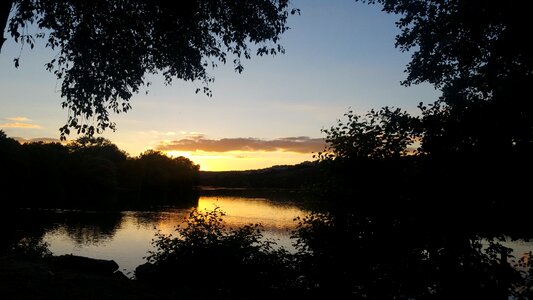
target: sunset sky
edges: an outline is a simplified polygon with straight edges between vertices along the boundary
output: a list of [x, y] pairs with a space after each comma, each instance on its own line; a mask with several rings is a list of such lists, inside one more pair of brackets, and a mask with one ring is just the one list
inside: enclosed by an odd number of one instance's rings
[[[254, 169], [284, 164], [293, 164], [312, 159], [312, 154], [324, 149], [322, 129], [329, 128], [350, 109], [360, 113], [384, 106], [400, 107], [414, 114], [418, 113], [416, 106], [419, 102], [434, 102], [440, 93], [427, 85], [404, 87], [399, 84], [405, 77], [405, 67], [410, 58], [410, 53], [402, 53], [394, 47], [394, 38], [398, 31], [394, 23], [397, 17], [382, 13], [379, 6], [370, 6], [350, 0], [293, 0], [291, 4], [301, 10], [301, 16], [290, 16], [288, 25], [292, 28], [281, 38], [287, 53], [278, 56], [255, 57], [245, 62], [243, 74], [235, 73], [231, 64], [212, 70], [215, 80], [211, 87], [213, 98], [194, 92], [199, 83], [175, 81], [172, 86], [165, 86], [161, 77], [151, 76], [147, 95], [143, 92], [133, 97], [131, 101], [133, 109], [126, 114], [111, 116], [117, 124], [117, 132], [106, 132], [104, 136], [134, 157], [148, 149], [162, 150], [171, 155], [184, 155], [200, 165], [202, 170], [233, 170]], [[59, 128], [67, 121], [67, 111], [61, 108], [60, 83], [43, 66], [56, 55], [41, 40], [36, 49], [23, 48], [9, 39], [4, 45], [0, 54], [0, 127], [8, 136], [30, 141], [34, 139], [54, 140], [59, 138]], [[21, 53], [20, 67], [16, 70], [12, 60]]]

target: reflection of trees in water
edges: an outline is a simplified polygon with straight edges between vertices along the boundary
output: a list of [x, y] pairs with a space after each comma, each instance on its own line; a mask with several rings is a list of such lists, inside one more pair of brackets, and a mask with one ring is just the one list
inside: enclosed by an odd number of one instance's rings
[[0, 253], [4, 252], [23, 239], [33, 239], [40, 240], [44, 235], [47, 232], [54, 229], [57, 225], [53, 218], [53, 214], [49, 211], [12, 209], [3, 209], [0, 213]]
[[287, 205], [292, 206], [302, 203], [305, 199], [312, 198], [309, 192], [302, 190], [293, 189], [257, 188], [235, 188], [213, 187], [202, 187], [201, 192], [201, 197], [229, 197], [253, 199], [263, 199], [271, 201], [272, 205], [283, 206]]
[[61, 213], [57, 213], [55, 217], [57, 218], [57, 231], [63, 232], [77, 244], [80, 245], [91, 245], [104, 243], [107, 240], [113, 238], [122, 222], [122, 214], [119, 212], [111, 212], [107, 213], [99, 212], [65, 212]]
[[215, 207], [219, 207], [225, 214], [223, 219], [227, 226], [232, 227], [238, 227], [250, 224], [262, 224], [261, 228], [269, 234], [280, 237], [286, 237], [290, 235], [290, 231], [295, 229], [297, 224], [293, 219], [297, 217], [303, 217], [309, 213], [307, 210], [303, 209], [299, 203], [289, 202], [280, 202], [272, 201], [271, 198], [249, 198], [225, 195], [227, 196], [202, 196], [199, 202], [198, 209], [201, 211], [212, 211]]
[[187, 208], [171, 208], [163, 209], [159, 211], [135, 211], [125, 212], [124, 215], [125, 219], [133, 224], [138, 227], [143, 228], [155, 228], [159, 225], [163, 223], [178, 224], [184, 221], [187, 216], [189, 211], [191, 207]]
[[[235, 197], [202, 197], [198, 206], [193, 206], [186, 208], [163, 208], [158, 211], [130, 211], [122, 213], [124, 218], [123, 223], [127, 223], [138, 228], [153, 229], [158, 229], [169, 233], [175, 230], [177, 226], [185, 223], [191, 210], [196, 207], [201, 211], [211, 211], [216, 207], [220, 207], [226, 214], [223, 218], [226, 225], [233, 228], [251, 224], [261, 224], [261, 230], [268, 235], [278, 237], [289, 237], [291, 231], [295, 229], [297, 224], [293, 219], [297, 216], [303, 217], [307, 212], [299, 208], [293, 203], [276, 203], [266, 199], [262, 199]], [[230, 214], [238, 210], [239, 214]], [[231, 209], [227, 208], [231, 205]]]
[[309, 288], [315, 290], [316, 295], [327, 296], [334, 292], [346, 296], [354, 293], [363, 294], [372, 299], [458, 299], [505, 299], [515, 292], [517, 288], [530, 285], [526, 279], [527, 274], [515, 268], [509, 249], [489, 238], [484, 239], [479, 235], [469, 231], [465, 228], [440, 227], [430, 223], [414, 219], [406, 220], [349, 214], [314, 214], [302, 221], [298, 236], [300, 244], [300, 271], [304, 276]]

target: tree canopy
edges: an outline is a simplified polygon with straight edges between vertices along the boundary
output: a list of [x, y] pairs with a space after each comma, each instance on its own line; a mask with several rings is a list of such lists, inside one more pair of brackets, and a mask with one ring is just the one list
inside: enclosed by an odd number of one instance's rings
[[490, 97], [499, 82], [519, 77], [531, 78], [533, 74], [533, 47], [526, 37], [533, 26], [529, 20], [529, 11], [530, 5], [523, 1], [519, 4], [511, 2], [455, 0], [442, 1], [438, 0], [421, 1], [417, 0], [376, 0], [362, 2], [381, 3], [384, 11], [402, 16], [397, 24], [401, 32], [396, 38], [396, 46], [405, 51], [414, 50], [411, 61], [407, 66], [408, 78], [403, 82], [407, 84], [428, 82], [440, 87], [449, 88], [453, 86], [472, 87], [471, 94], [479, 93], [478, 97]]
[[491, 149], [492, 153], [513, 153], [518, 151], [529, 152], [533, 143], [533, 103], [528, 91], [533, 84], [533, 47], [528, 38], [533, 26], [530, 20], [531, 3], [527, 1], [518, 2], [455, 0], [361, 0], [366, 3], [383, 5], [383, 11], [401, 16], [397, 24], [401, 32], [396, 38], [396, 46], [403, 51], [412, 51], [412, 59], [407, 66], [405, 85], [427, 82], [442, 90], [443, 94], [437, 103], [428, 107], [422, 106], [426, 131], [423, 149], [430, 151], [442, 150], [442, 145], [450, 151], [483, 151]]
[[363, 116], [358, 115], [351, 111], [345, 114], [346, 122], [339, 120], [338, 124], [328, 129], [321, 130], [327, 135], [326, 141], [328, 144], [324, 152], [319, 153], [319, 159], [323, 160], [332, 159], [359, 159], [363, 158], [374, 159], [383, 159], [408, 155], [413, 150], [408, 147], [413, 145], [420, 136], [417, 132], [419, 120], [411, 116], [406, 112], [398, 108], [384, 107], [378, 111], [372, 110]]
[[[129, 100], [143, 86], [148, 84], [146, 74], [162, 74], [168, 85], [175, 79], [202, 82], [202, 87], [195, 91], [212, 95], [208, 85], [215, 79], [208, 74], [208, 69], [232, 58], [236, 72], [241, 72], [243, 68], [241, 59], [250, 59], [254, 51], [258, 55], [272, 55], [285, 52], [279, 42], [282, 34], [288, 29], [286, 22], [289, 15], [299, 11], [289, 7], [289, 0], [271, 0], [249, 1], [242, 0], [206, 1], [193, 0], [189, 1], [101, 0], [94, 1], [12, 0], [3, 2], [0, 6], [0, 26], [7, 26], [7, 32], [15, 41], [33, 48], [37, 38], [45, 39], [47, 47], [57, 51], [57, 56], [45, 65], [61, 82], [62, 107], [69, 110], [67, 122], [60, 130], [62, 139], [72, 130], [90, 135], [108, 128], [115, 130], [115, 123], [110, 120], [110, 113], [127, 112], [131, 107]], [[15, 67], [19, 65], [19, 58], [14, 58]], [[36, 28], [35, 32], [27, 31]]]
[[[184, 157], [169, 157], [158, 151], [149, 150], [138, 157], [130, 157], [109, 140], [99, 137], [82, 137], [67, 144], [38, 142], [20, 143], [0, 130], [0, 164], [3, 168], [0, 178], [0, 198], [7, 200], [3, 202], [4, 207], [50, 208], [119, 209], [144, 208], [152, 206], [167, 205], [188, 206], [198, 199], [195, 187], [198, 183], [199, 166]], [[43, 194], [49, 195], [43, 198]]]

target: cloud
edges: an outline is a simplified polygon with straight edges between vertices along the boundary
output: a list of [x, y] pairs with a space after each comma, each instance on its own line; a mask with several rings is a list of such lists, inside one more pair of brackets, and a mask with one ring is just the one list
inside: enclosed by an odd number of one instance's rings
[[37, 129], [42, 127], [34, 123], [32, 125], [31, 120], [25, 117], [11, 117], [9, 118], [3, 118], [6, 120], [11, 121], [13, 121], [8, 123], [0, 124], [0, 128], [16, 128], [33, 129]]
[[182, 131], [178, 132], [172, 131], [163, 131], [153, 130], [149, 130], [147, 131], [138, 131], [137, 134], [145, 136], [150, 136], [154, 138], [167, 137], [171, 137], [176, 136], [180, 134], [189, 138], [194, 138], [203, 136], [203, 134], [198, 132], [192, 132]]
[[197, 139], [204, 138], [205, 136], [205, 134], [200, 132], [190, 131], [192, 132], [182, 131], [180, 133], [185, 136], [191, 139]]
[[0, 128], [17, 128], [34, 129], [38, 129], [42, 127], [36, 124], [26, 123], [18, 122], [14, 122], [16, 123], [8, 123], [0, 124]]
[[260, 151], [273, 152], [277, 151], [303, 153], [310, 153], [324, 150], [325, 142], [323, 138], [312, 138], [303, 136], [299, 137], [289, 137], [270, 140], [266, 140], [254, 138], [227, 138], [216, 140], [208, 139], [201, 136], [197, 138], [188, 138], [177, 140], [161, 142], [155, 149], [165, 151], [193, 151], [216, 152], [245, 151], [253, 152], [254, 151]]
[[25, 117], [13, 117], [11, 118], [4, 118], [7, 120], [17, 122], [31, 122], [31, 120]]

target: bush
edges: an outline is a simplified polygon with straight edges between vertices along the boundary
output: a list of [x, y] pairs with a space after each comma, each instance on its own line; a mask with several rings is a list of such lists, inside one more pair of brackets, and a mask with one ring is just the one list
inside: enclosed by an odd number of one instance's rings
[[49, 243], [43, 242], [41, 238], [35, 237], [26, 237], [28, 238], [23, 238], [17, 243], [11, 247], [11, 253], [20, 257], [32, 260], [33, 259], [39, 259], [49, 257], [53, 254], [49, 249]]
[[293, 258], [284, 248], [274, 248], [275, 243], [264, 238], [261, 232], [259, 224], [251, 224], [236, 228], [228, 228], [223, 221], [224, 214], [218, 207], [211, 211], [200, 212], [196, 209], [191, 210], [184, 226], [178, 226], [174, 235], [168, 235], [157, 233], [153, 243], [155, 250], [148, 253], [147, 260], [154, 265], [153, 280], [160, 282], [172, 282], [173, 287], [195, 289], [199, 287], [204, 291], [219, 294], [234, 295], [251, 293], [264, 296], [268, 294], [281, 292], [290, 285], [290, 276], [293, 272]]

